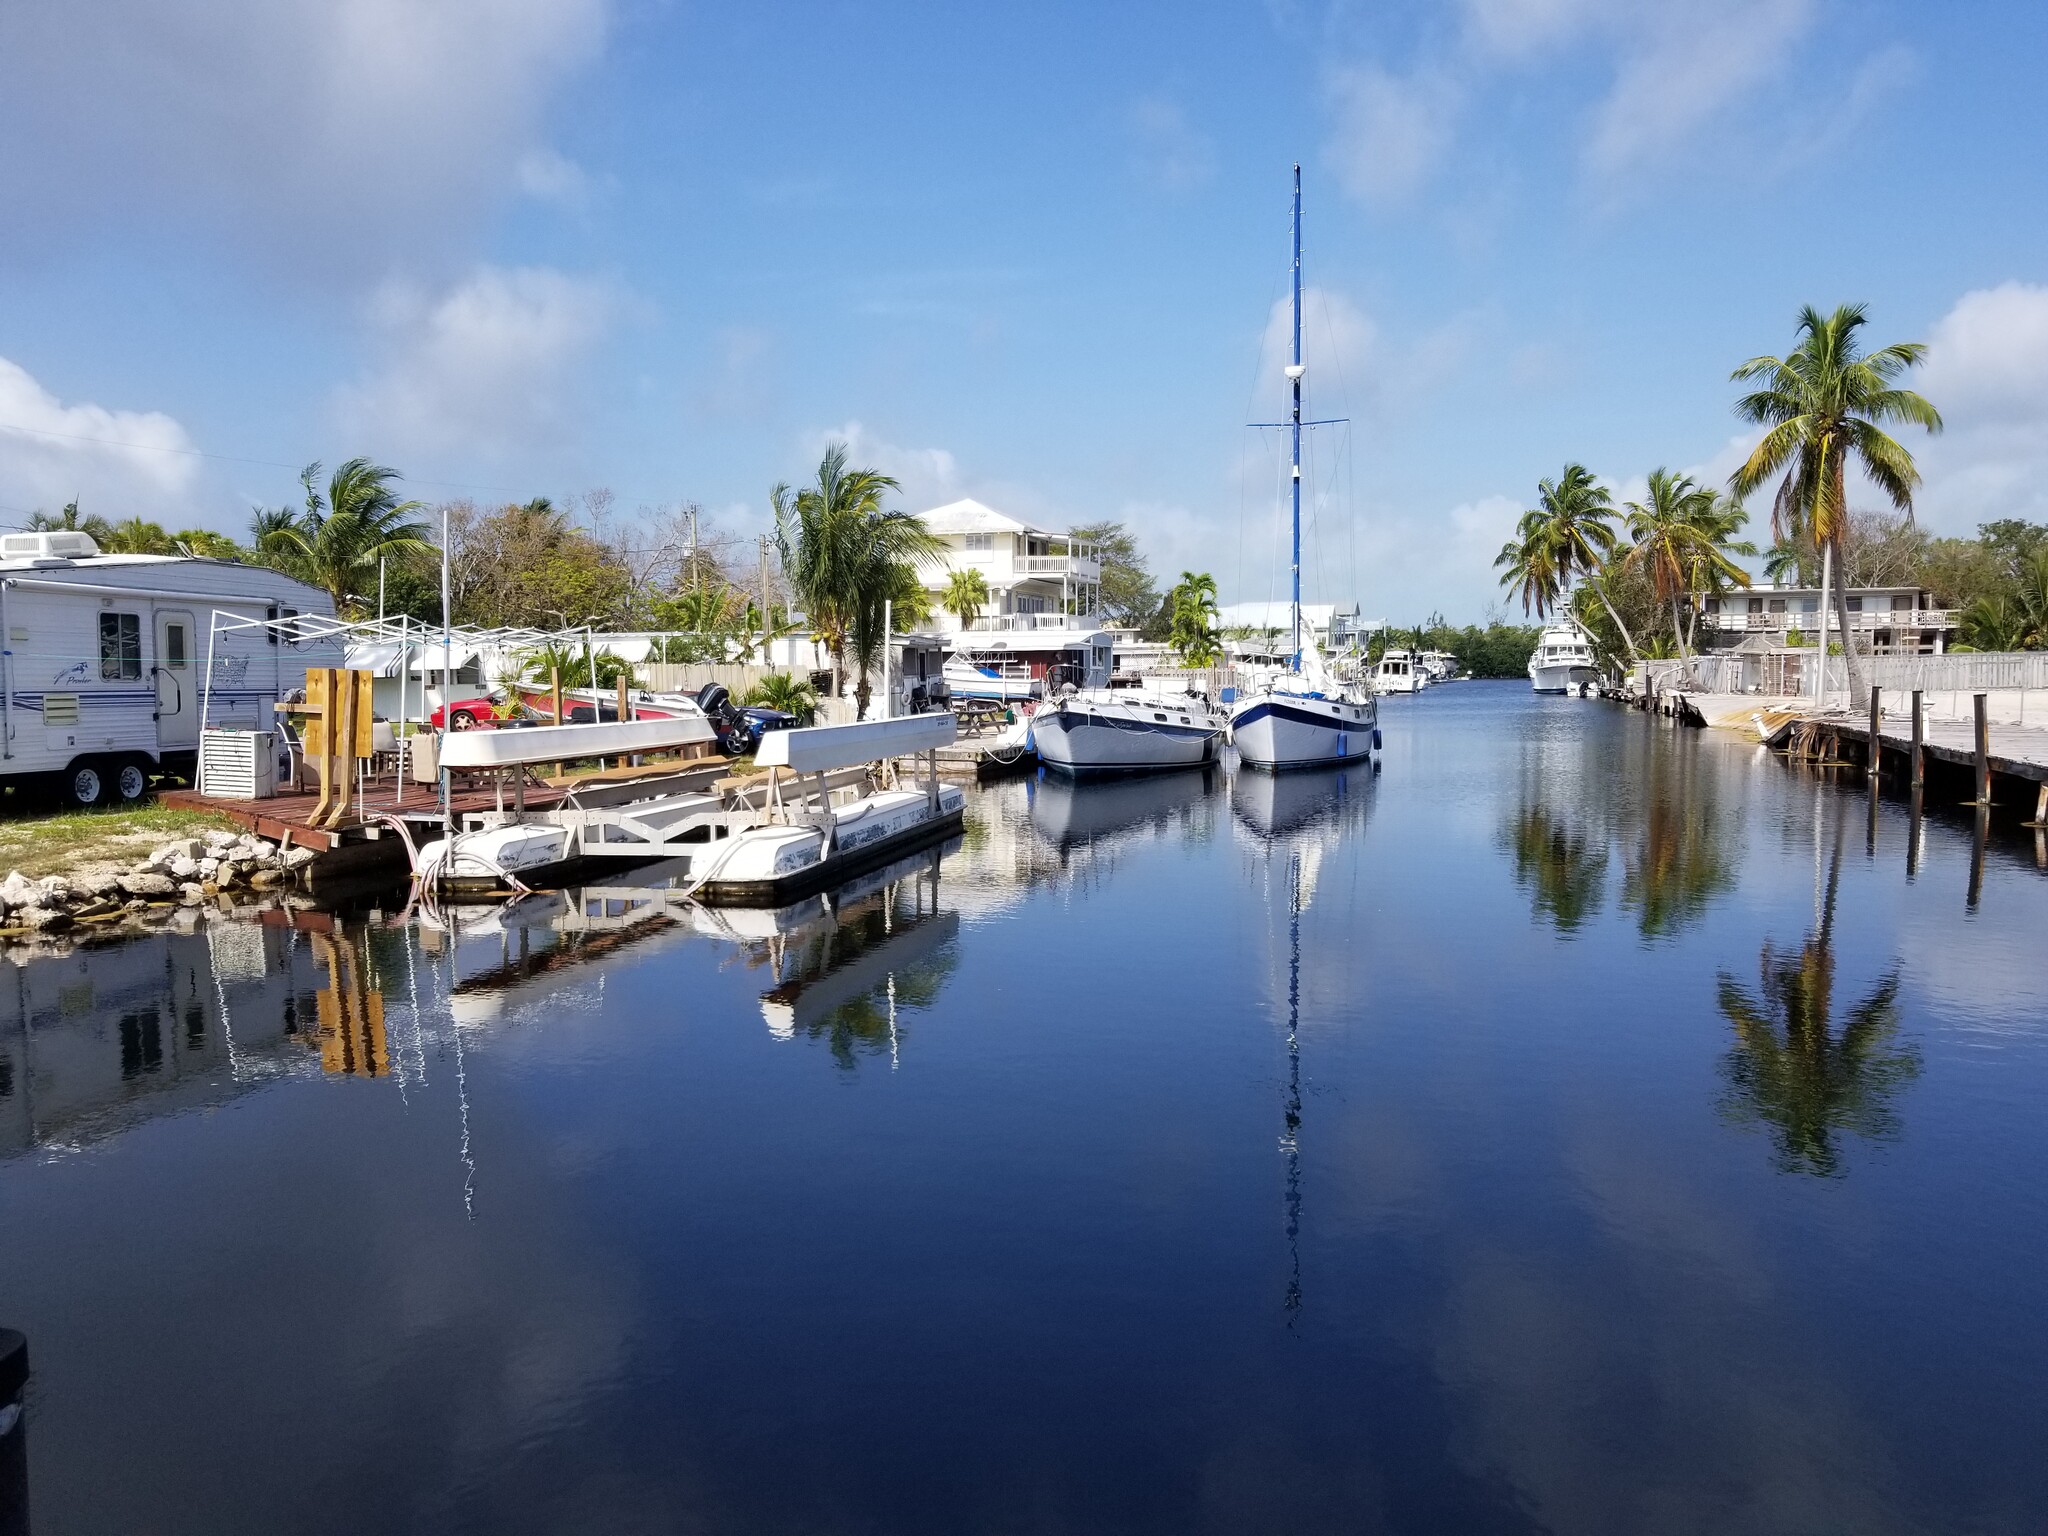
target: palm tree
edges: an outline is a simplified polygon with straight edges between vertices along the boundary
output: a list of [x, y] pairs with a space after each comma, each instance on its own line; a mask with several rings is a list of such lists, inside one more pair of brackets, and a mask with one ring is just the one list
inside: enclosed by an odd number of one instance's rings
[[1218, 616], [1217, 587], [1212, 574], [1184, 571], [1181, 580], [1169, 595], [1171, 626], [1169, 641], [1186, 666], [1201, 667], [1213, 665], [1222, 655], [1215, 623]]
[[[1911, 454], [1882, 428], [1896, 422], [1939, 432], [1943, 421], [1933, 405], [1916, 392], [1895, 387], [1894, 380], [1927, 356], [1923, 343], [1896, 343], [1865, 354], [1857, 334], [1866, 321], [1866, 305], [1842, 305], [1825, 317], [1809, 305], [1798, 316], [1796, 346], [1785, 358], [1758, 356], [1739, 366], [1730, 377], [1761, 384], [1735, 404], [1738, 416], [1768, 430], [1749, 458], [1730, 479], [1731, 492], [1741, 501], [1783, 471], [1773, 507], [1773, 534], [1780, 540], [1806, 540], [1822, 552], [1823, 611], [1834, 568], [1841, 563], [1849, 522], [1845, 474], [1851, 462], [1901, 511], [1909, 515], [1920, 476]], [[1845, 593], [1833, 593], [1841, 627], [1852, 702], [1862, 693], [1861, 673], [1850, 637]], [[1826, 673], [1824, 645], [1819, 677]]]
[[162, 526], [135, 516], [111, 526], [104, 537], [97, 540], [104, 553], [170, 555], [178, 553], [176, 543]]
[[330, 479], [324, 501], [313, 484], [320, 465], [310, 465], [301, 477], [308, 490], [308, 511], [302, 516], [269, 530], [263, 545], [286, 553], [293, 574], [329, 592], [338, 613], [364, 600], [356, 589], [375, 573], [379, 560], [419, 558], [435, 552], [426, 524], [407, 520], [424, 505], [416, 500], [400, 501], [392, 485], [398, 473], [357, 456], [338, 467]]
[[229, 561], [240, 561], [245, 553], [229, 536], [210, 530], [194, 528], [180, 531], [174, 535], [174, 543], [179, 551], [190, 557], [207, 558]]
[[1731, 580], [1747, 586], [1748, 574], [1736, 566], [1716, 537], [1727, 525], [1727, 514], [1717, 509], [1717, 493], [1700, 486], [1689, 477], [1660, 467], [1649, 474], [1646, 501], [1626, 503], [1627, 528], [1632, 543], [1623, 561], [1631, 567], [1644, 570], [1659, 601], [1669, 603], [1674, 636], [1681, 660], [1688, 656], [1687, 627], [1680, 617], [1680, 597], [1690, 606], [1694, 593], [1713, 580]]
[[78, 499], [73, 498], [56, 517], [40, 511], [31, 515], [25, 526], [30, 531], [83, 531], [101, 544], [111, 533], [111, 526], [106, 518], [95, 515], [80, 516]]
[[1764, 570], [1767, 577], [1774, 585], [1786, 586], [1789, 582], [1802, 585], [1807, 583], [1811, 561], [1810, 551], [1795, 540], [1779, 537], [1764, 555]]
[[1752, 581], [1747, 571], [1736, 564], [1733, 557], [1754, 558], [1760, 553], [1754, 543], [1737, 537], [1747, 521], [1747, 511], [1736, 501], [1710, 489], [1693, 501], [1689, 517], [1700, 536], [1690, 560], [1688, 585], [1692, 599], [1687, 614], [1687, 639], [1689, 645], [1694, 636], [1701, 596], [1725, 593], [1735, 587], [1749, 587]]
[[869, 693], [867, 671], [882, 648], [882, 604], [894, 595], [900, 567], [913, 567], [918, 558], [936, 555], [943, 546], [914, 515], [883, 508], [884, 493], [900, 488], [894, 479], [870, 468], [847, 469], [847, 444], [832, 443], [821, 458], [816, 484], [797, 490], [780, 483], [771, 492], [779, 551], [796, 599], [805, 607], [814, 632], [832, 657], [834, 695], [838, 695], [850, 644], [862, 663], [856, 690], [860, 711], [865, 714]]
[[742, 704], [770, 708], [795, 716], [800, 725], [809, 725], [815, 720], [818, 702], [815, 692], [807, 681], [798, 680], [788, 673], [771, 673], [757, 682], [741, 700]]
[[949, 576], [942, 599], [942, 607], [958, 615], [962, 631], [970, 629], [989, 599], [989, 591], [983, 572], [973, 568], [961, 568], [953, 571]]
[[1519, 593], [1525, 615], [1533, 611], [1539, 617], [1546, 615], [1561, 597], [1564, 585], [1559, 573], [1555, 553], [1546, 534], [1544, 514], [1539, 510], [1531, 510], [1524, 513], [1518, 524], [1516, 536], [1504, 544], [1494, 563], [1497, 568], [1505, 568], [1499, 584]]
[[[1502, 584], [1520, 586], [1526, 614], [1533, 605], [1541, 618], [1578, 576], [1594, 576], [1614, 553], [1618, 540], [1610, 522], [1614, 514], [1611, 495], [1582, 464], [1568, 462], [1558, 479], [1539, 481], [1538, 507], [1523, 513], [1516, 540], [1505, 547], [1495, 563], [1511, 567]], [[1594, 591], [1633, 658], [1636, 652], [1634, 639], [1604, 590], [1596, 586]]]

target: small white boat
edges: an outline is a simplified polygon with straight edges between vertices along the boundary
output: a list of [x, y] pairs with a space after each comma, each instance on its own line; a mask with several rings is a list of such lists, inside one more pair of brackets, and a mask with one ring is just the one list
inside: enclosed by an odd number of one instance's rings
[[1411, 652], [1405, 649], [1391, 649], [1384, 653], [1372, 676], [1372, 688], [1375, 695], [1420, 693], [1427, 686], [1428, 677]]
[[1567, 620], [1547, 627], [1542, 633], [1528, 663], [1528, 671], [1535, 693], [1589, 696], [1597, 689], [1598, 679], [1590, 637], [1574, 622]]
[[1442, 683], [1457, 680], [1459, 676], [1459, 664], [1456, 656], [1452, 653], [1437, 651], [1422, 652], [1419, 660], [1430, 683]]
[[957, 655], [947, 659], [942, 669], [943, 677], [953, 697], [990, 699], [1013, 702], [1042, 697], [1044, 689], [1042, 679], [1033, 676], [1027, 664], [1011, 661], [997, 661]]
[[1187, 693], [1170, 694], [1146, 689], [1088, 689], [1069, 692], [1040, 706], [1031, 718], [1030, 739], [1043, 765], [1070, 773], [1137, 773], [1195, 766], [1216, 760], [1227, 722], [1206, 699]]

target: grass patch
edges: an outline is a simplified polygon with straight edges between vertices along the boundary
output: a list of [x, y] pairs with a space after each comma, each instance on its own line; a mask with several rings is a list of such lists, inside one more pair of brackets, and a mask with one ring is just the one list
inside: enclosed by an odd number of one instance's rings
[[240, 830], [227, 818], [206, 812], [147, 806], [128, 810], [101, 809], [61, 812], [0, 820], [0, 877], [15, 869], [30, 878], [66, 873], [82, 866], [99, 863], [131, 864], [174, 836], [198, 836], [213, 829]]

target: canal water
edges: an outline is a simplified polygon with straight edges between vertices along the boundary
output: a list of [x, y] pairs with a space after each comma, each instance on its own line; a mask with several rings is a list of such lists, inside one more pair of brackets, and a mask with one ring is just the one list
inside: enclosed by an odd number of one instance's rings
[[91, 1532], [2038, 1532], [2048, 1518], [2048, 887], [2029, 842], [1993, 841], [1974, 876], [1971, 826], [1819, 780], [1738, 741], [1509, 685], [1463, 684], [1388, 702], [1384, 770], [1286, 778], [1223, 773], [1096, 787], [1020, 780], [975, 792], [963, 838], [786, 913], [708, 912], [630, 884], [437, 921], [372, 910], [271, 926], [232, 922], [0, 968], [0, 1323], [28, 1334], [27, 1486], [38, 1536]]

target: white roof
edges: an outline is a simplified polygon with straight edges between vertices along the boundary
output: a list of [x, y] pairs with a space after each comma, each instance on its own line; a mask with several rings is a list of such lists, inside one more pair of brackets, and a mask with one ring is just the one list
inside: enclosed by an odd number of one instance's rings
[[[1224, 604], [1219, 610], [1219, 624], [1224, 629], [1247, 628], [1257, 630], [1290, 630], [1292, 625], [1290, 604], [1286, 602], [1255, 602]], [[1356, 614], [1356, 604], [1343, 607], [1329, 603], [1303, 603], [1301, 609], [1303, 618], [1311, 627], [1327, 629], [1336, 613]]]
[[940, 535], [992, 532], [1054, 535], [1052, 531], [1010, 516], [971, 498], [964, 498], [918, 514], [931, 532]]

